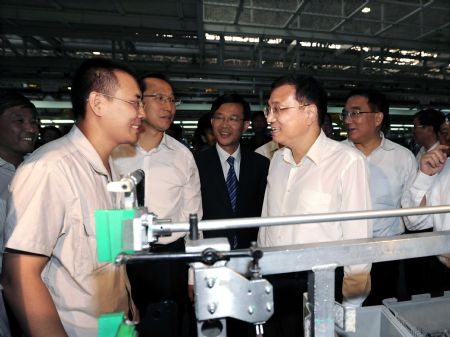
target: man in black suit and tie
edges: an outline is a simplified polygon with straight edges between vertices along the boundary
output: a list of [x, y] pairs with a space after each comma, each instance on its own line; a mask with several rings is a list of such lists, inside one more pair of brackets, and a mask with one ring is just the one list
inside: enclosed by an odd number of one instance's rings
[[[210, 219], [240, 218], [245, 217], [260, 217], [264, 196], [269, 165], [268, 159], [254, 152], [247, 150], [240, 146], [241, 135], [248, 128], [250, 121], [250, 106], [239, 94], [227, 94], [221, 96], [214, 101], [211, 108], [211, 123], [217, 142], [215, 146], [197, 153], [195, 157], [200, 176], [203, 213], [203, 220]], [[232, 249], [243, 248], [248, 248], [251, 241], [256, 241], [257, 235], [257, 228], [250, 229], [207, 231], [203, 233], [205, 238], [218, 237], [228, 237]]]

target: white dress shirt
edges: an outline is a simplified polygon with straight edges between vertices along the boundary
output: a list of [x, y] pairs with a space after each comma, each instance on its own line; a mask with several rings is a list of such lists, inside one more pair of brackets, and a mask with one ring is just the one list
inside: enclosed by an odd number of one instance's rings
[[[368, 163], [371, 195], [374, 210], [387, 209], [396, 209], [401, 207], [401, 199], [415, 177], [417, 172], [417, 165], [413, 153], [408, 149], [385, 138], [381, 132], [382, 139], [379, 146], [366, 157]], [[379, 237], [392, 236], [404, 233], [404, 225], [401, 217], [392, 217], [390, 218], [379, 218], [373, 220], [373, 237]], [[349, 139], [343, 142], [355, 147]]]
[[[371, 206], [367, 167], [363, 156], [357, 151], [348, 146], [327, 138], [322, 131], [300, 163], [296, 164], [289, 148], [277, 151], [271, 161], [262, 213], [262, 217], [271, 216], [300, 215], [307, 214], [370, 210]], [[356, 220], [354, 221], [341, 221], [296, 225], [261, 227], [258, 236], [258, 244], [264, 247], [280, 246], [372, 237], [372, 229], [370, 220]], [[346, 302], [355, 305], [361, 305], [370, 288], [369, 275], [370, 265], [344, 266], [344, 288], [349, 275], [366, 275], [358, 280], [358, 286], [353, 285], [354, 291], [352, 298], [345, 298]]]
[[[225, 180], [226, 181], [227, 180], [228, 172], [230, 168], [230, 166], [227, 160], [230, 156], [230, 154], [223, 149], [216, 143], [216, 147], [220, 160]], [[231, 156], [234, 157], [234, 168], [236, 175], [238, 181], [239, 181], [240, 165], [241, 157], [240, 144], [237, 149]]]
[[[419, 207], [424, 195], [426, 198], [426, 205], [431, 206], [450, 205], [450, 161], [448, 158], [442, 171], [432, 176], [428, 176], [419, 170], [415, 179], [402, 200], [403, 207]], [[420, 230], [430, 228], [434, 228], [435, 231], [443, 231], [450, 230], [450, 213], [442, 213], [438, 214], [432, 214], [408, 216], [407, 228], [411, 230]], [[450, 255], [445, 256], [440, 256], [439, 259], [450, 268]]]
[[[149, 211], [155, 213], [159, 219], [170, 219], [174, 222], [189, 222], [189, 214], [197, 214], [200, 220], [202, 216], [202, 209], [199, 174], [192, 154], [187, 147], [168, 135], [164, 134], [161, 143], [155, 148], [147, 152], [139, 146], [126, 145], [120, 146], [113, 152], [114, 165], [119, 174], [125, 175], [137, 169], [142, 169], [145, 173], [145, 205]], [[186, 234], [184, 233], [174, 233], [168, 237], [161, 237], [158, 243], [165, 244], [173, 242]]]
[[417, 164], [420, 164], [420, 160], [423, 155], [423, 154], [436, 148], [441, 143], [438, 141], [432, 145], [428, 150], [425, 150], [425, 148], [423, 145], [420, 149], [416, 155], [416, 160]]

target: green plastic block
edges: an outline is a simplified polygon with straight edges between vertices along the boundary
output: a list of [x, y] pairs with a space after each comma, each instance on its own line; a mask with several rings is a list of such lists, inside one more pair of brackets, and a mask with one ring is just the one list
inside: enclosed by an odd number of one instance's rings
[[[95, 213], [97, 247], [98, 261], [101, 262], [113, 262], [119, 253], [124, 252], [123, 245], [123, 220], [134, 219], [135, 209], [125, 210], [96, 210]], [[125, 251], [130, 253], [134, 251]]]
[[124, 320], [124, 314], [122, 313], [109, 313], [107, 314], [102, 314], [99, 318], [99, 322], [98, 337], [116, 337], [117, 334], [120, 326]]
[[120, 312], [121, 313], [112, 313], [104, 314], [99, 317], [99, 324], [98, 337], [137, 337], [137, 333], [134, 327], [134, 325], [130, 325], [125, 323], [124, 314]]

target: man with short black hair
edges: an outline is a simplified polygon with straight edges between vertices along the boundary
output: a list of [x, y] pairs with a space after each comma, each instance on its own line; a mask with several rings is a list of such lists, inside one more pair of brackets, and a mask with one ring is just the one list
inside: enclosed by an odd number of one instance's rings
[[71, 93], [73, 111], [77, 120], [75, 125], [66, 136], [42, 146], [26, 159], [13, 178], [7, 221], [6, 235], [7, 241], [2, 282], [6, 297], [27, 336], [55, 336], [88, 337], [97, 336], [99, 314], [120, 311], [128, 315], [129, 310], [135, 311], [129, 295], [130, 289], [124, 266], [98, 262], [94, 213], [95, 209], [113, 209], [119, 207], [120, 197], [107, 190], [107, 183], [119, 178], [111, 167], [110, 153], [119, 144], [137, 141], [143, 115], [140, 89], [133, 75], [126, 67], [106, 59], [92, 59], [83, 62], [74, 75]]
[[[114, 164], [120, 174], [124, 175], [141, 168], [145, 173], [145, 206], [161, 219], [169, 219], [173, 222], [187, 222], [190, 214], [197, 214], [198, 218], [202, 219], [202, 210], [199, 175], [193, 156], [189, 149], [177, 140], [165, 133], [173, 121], [176, 111], [176, 102], [173, 87], [168, 78], [162, 74], [148, 74], [140, 79], [145, 115], [142, 125], [142, 131], [136, 144], [128, 144], [120, 146], [113, 152]], [[177, 336], [182, 334], [182, 325], [188, 301], [188, 269], [185, 262], [175, 261], [154, 261], [127, 266], [133, 290], [133, 297], [141, 313], [142, 322], [139, 328], [140, 337]], [[181, 252], [185, 250], [185, 233], [174, 233], [167, 237], [162, 237], [151, 249], [156, 252]], [[165, 316], [155, 320], [155, 314], [163, 312]]]
[[[33, 151], [38, 134], [37, 111], [34, 105], [24, 96], [17, 92], [1, 92], [0, 95], [0, 276], [2, 263], [4, 239], [3, 238], [3, 233], [5, 225], [7, 205], [10, 193], [9, 186], [17, 167], [22, 163], [25, 155]], [[0, 326], [1, 336], [8, 337], [9, 333], [8, 321], [5, 312], [3, 301], [2, 291], [0, 289]], [[14, 334], [14, 323], [12, 328]]]
[[419, 164], [420, 162], [421, 156], [426, 152], [435, 148], [439, 145], [439, 129], [444, 121], [444, 114], [441, 112], [434, 109], [429, 108], [418, 111], [413, 117], [413, 134], [416, 144], [420, 145], [421, 147], [416, 155], [416, 159]]
[[[356, 150], [328, 138], [321, 129], [327, 109], [327, 95], [321, 85], [312, 77], [294, 76], [286, 76], [278, 79], [273, 83], [270, 98], [265, 109], [267, 119], [271, 126], [273, 140], [286, 146], [275, 153], [271, 161], [264, 201], [262, 216], [284, 216], [320, 213], [371, 210], [371, 204], [366, 163], [361, 154]], [[372, 237], [372, 230], [369, 220], [341, 221], [296, 225], [261, 227], [258, 236], [259, 246], [272, 247]], [[301, 336], [302, 292], [307, 291], [307, 272], [280, 275], [273, 277], [275, 302], [277, 306], [274, 316], [268, 321], [265, 330], [265, 336]], [[360, 306], [370, 290], [370, 265], [345, 266], [342, 289], [343, 304], [347, 306]], [[341, 292], [341, 289], [337, 289], [337, 298]]]
[[[340, 115], [348, 134], [348, 139], [344, 142], [360, 151], [366, 158], [369, 170], [370, 186], [373, 209], [396, 209], [401, 207], [401, 199], [417, 172], [417, 167], [414, 156], [410, 150], [385, 138], [383, 131], [389, 129], [389, 104], [386, 96], [377, 90], [361, 88], [351, 91], [347, 96], [345, 107]], [[401, 285], [399, 275], [399, 261], [394, 261], [372, 264], [372, 290], [365, 303], [369, 305], [381, 304], [381, 301], [385, 298], [400, 296], [396, 289]], [[405, 230], [402, 219], [398, 217], [373, 219], [373, 237], [379, 237], [391, 236], [403, 234]]]
[[[197, 153], [195, 157], [200, 174], [203, 210], [203, 219], [217, 219], [251, 217], [259, 216], [261, 211], [269, 163], [268, 159], [247, 149], [240, 145], [241, 136], [249, 126], [250, 120], [250, 106], [239, 94], [226, 94], [217, 98], [213, 103], [210, 111], [212, 128], [216, 139], [216, 145]], [[243, 248], [248, 248], [251, 242], [257, 239], [257, 229], [240, 229], [234, 230], [204, 231], [204, 237], [227, 237], [232, 249]]]

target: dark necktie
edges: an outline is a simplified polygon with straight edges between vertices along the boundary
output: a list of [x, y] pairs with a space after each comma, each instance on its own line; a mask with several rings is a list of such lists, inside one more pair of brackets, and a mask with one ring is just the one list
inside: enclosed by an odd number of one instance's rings
[[[234, 167], [234, 157], [230, 156], [227, 160], [230, 166], [227, 176], [226, 183], [231, 204], [233, 212], [234, 214], [236, 210], [237, 193], [238, 189], [238, 183], [237, 178]], [[238, 245], [238, 240], [236, 231], [232, 230], [230, 234], [228, 235], [232, 249], [236, 249]]]
[[233, 212], [235, 212], [236, 208], [237, 192], [238, 187], [238, 183], [234, 167], [234, 157], [230, 156], [227, 160], [230, 166], [227, 177], [226, 183], [230, 200]]

